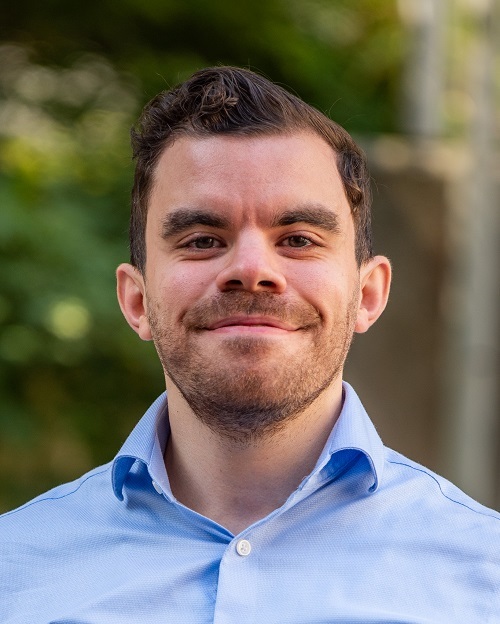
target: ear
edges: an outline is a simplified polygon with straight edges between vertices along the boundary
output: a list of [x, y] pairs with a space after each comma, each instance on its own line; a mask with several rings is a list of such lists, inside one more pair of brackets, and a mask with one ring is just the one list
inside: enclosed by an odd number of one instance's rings
[[374, 322], [380, 317], [386, 306], [390, 290], [391, 276], [391, 267], [390, 262], [385, 256], [375, 256], [367, 262], [362, 265], [360, 269], [360, 303], [358, 309], [355, 330], [358, 333], [365, 333]]
[[117, 296], [121, 310], [130, 327], [139, 335], [142, 340], [151, 340], [152, 338], [147, 315], [144, 278], [138, 269], [127, 263], [123, 263], [118, 267], [116, 272], [117, 282]]

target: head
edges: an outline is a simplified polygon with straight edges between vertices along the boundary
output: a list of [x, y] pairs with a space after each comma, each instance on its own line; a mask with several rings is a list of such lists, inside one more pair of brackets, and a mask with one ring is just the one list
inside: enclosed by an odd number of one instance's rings
[[132, 136], [137, 167], [133, 195], [131, 231], [132, 263], [118, 267], [118, 296], [126, 319], [143, 340], [153, 340], [164, 368], [170, 408], [178, 414], [180, 404], [213, 430], [233, 440], [247, 441], [278, 430], [300, 414], [332, 409], [332, 402], [340, 402], [342, 370], [354, 332], [365, 332], [384, 310], [391, 276], [387, 258], [372, 255], [368, 176], [363, 155], [345, 131], [299, 99], [251, 72], [227, 67], [203, 70], [179, 87], [156, 97], [146, 108]]
[[255, 136], [291, 135], [303, 132], [314, 132], [333, 149], [338, 170], [350, 208], [355, 228], [355, 252], [358, 266], [373, 257], [370, 180], [364, 154], [345, 130], [320, 112], [279, 86], [248, 70], [231, 67], [216, 67], [200, 70], [179, 86], [159, 94], [147, 104], [132, 134], [133, 155], [136, 162], [130, 226], [131, 263], [144, 274], [147, 254], [145, 236], [148, 208], [157, 163], [164, 150], [181, 137], [203, 138], [216, 135]]

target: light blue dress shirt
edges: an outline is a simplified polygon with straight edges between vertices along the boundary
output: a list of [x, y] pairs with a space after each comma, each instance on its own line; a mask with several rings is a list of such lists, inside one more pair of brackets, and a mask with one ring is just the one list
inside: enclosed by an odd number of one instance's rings
[[164, 394], [150, 407], [113, 461], [68, 484], [56, 488], [0, 518], [0, 623], [5, 624], [199, 624], [414, 623], [491, 624], [500, 622], [500, 515], [474, 502], [449, 482], [384, 446], [352, 388], [346, 384], [343, 411], [313, 471], [281, 507], [237, 535], [178, 503], [171, 493], [162, 456], [168, 433]]

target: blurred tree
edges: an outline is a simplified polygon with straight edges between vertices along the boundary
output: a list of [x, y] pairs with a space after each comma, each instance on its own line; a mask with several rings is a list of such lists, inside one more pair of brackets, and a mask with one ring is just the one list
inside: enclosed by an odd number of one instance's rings
[[107, 448], [116, 446], [144, 406], [143, 385], [152, 393], [161, 389], [159, 368], [147, 350], [129, 340], [128, 328], [119, 319], [114, 296], [113, 266], [126, 257], [126, 209], [130, 171], [126, 133], [136, 104], [133, 86], [122, 80], [109, 63], [95, 56], [83, 55], [64, 69], [33, 64], [26, 50], [11, 46], [0, 47], [0, 202], [0, 253], [2, 261], [0, 280], [0, 388], [2, 408], [0, 415], [0, 498], [6, 507], [59, 480], [71, 477], [108, 456]]
[[121, 3], [110, 0], [88, 0], [77, 5], [59, 0], [38, 3], [31, 0], [18, 0], [2, 18], [0, 38], [36, 48], [38, 60], [45, 65], [69, 63], [84, 50], [101, 55], [121, 70], [130, 72], [141, 80], [142, 89], [152, 97], [162, 86], [176, 83], [198, 68], [211, 64], [230, 63], [256, 68], [300, 93], [301, 97], [326, 111], [335, 106], [334, 118], [356, 130], [376, 131], [393, 129], [398, 96], [398, 78], [401, 66], [403, 35], [398, 18], [396, 3], [385, 0], [360, 0], [354, 4], [348, 0], [241, 0], [236, 4], [227, 0], [208, 2], [204, 0], [127, 0]]
[[57, 0], [38, 3], [29, 0], [17, 0], [2, 17], [0, 61], [0, 358], [0, 512], [61, 481], [71, 479], [98, 462], [111, 458], [137, 419], [162, 387], [162, 373], [151, 345], [142, 345], [120, 317], [114, 294], [114, 266], [126, 258], [128, 198], [131, 176], [128, 130], [143, 103], [158, 91], [176, 83], [197, 68], [212, 64], [237, 64], [261, 70], [323, 110], [355, 132], [393, 130], [402, 53], [402, 36], [394, 5], [383, 0], [360, 0], [355, 6], [346, 0], [242, 1], [236, 5], [227, 1], [129, 0], [119, 4], [110, 0], [90, 0], [76, 6]]

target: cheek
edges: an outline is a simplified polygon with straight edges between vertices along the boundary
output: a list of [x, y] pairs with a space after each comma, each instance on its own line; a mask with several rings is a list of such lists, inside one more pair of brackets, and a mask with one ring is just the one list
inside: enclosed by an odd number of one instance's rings
[[175, 297], [184, 298], [194, 297], [198, 299], [204, 295], [204, 294], [214, 282], [214, 278], [207, 274], [207, 271], [203, 270], [201, 263], [193, 263], [190, 265], [185, 264], [179, 267], [168, 275], [164, 281], [164, 287], [174, 294]]
[[344, 267], [334, 268], [330, 265], [326, 264], [319, 266], [305, 268], [298, 273], [290, 276], [291, 285], [299, 297], [319, 311], [325, 323], [337, 323], [340, 317], [345, 317], [348, 309], [351, 305], [356, 294], [359, 281], [355, 271], [351, 271]]
[[167, 270], [161, 273], [157, 273], [155, 283], [155, 297], [163, 308], [165, 314], [169, 316], [180, 317], [191, 307], [209, 293], [210, 282], [197, 265], [199, 263], [193, 263], [190, 265], [185, 264], [175, 267], [175, 270]]
[[313, 264], [309, 264], [304, 263], [293, 270], [289, 272], [288, 281], [290, 286], [304, 298], [326, 303], [331, 298], [335, 299], [339, 297], [342, 291], [342, 284], [346, 281], [346, 276], [341, 268], [335, 269], [329, 263]]

